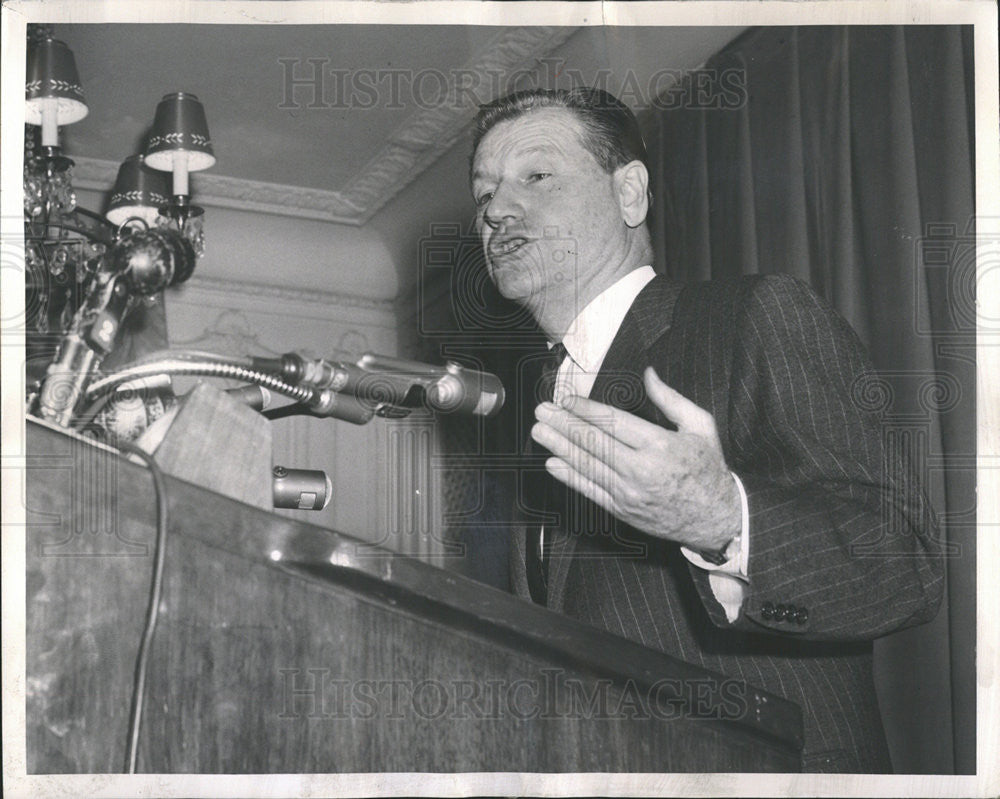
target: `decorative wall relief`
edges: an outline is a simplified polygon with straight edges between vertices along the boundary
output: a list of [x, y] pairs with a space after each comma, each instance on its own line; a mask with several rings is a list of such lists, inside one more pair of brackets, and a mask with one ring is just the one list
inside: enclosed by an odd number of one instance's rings
[[[431, 439], [436, 435], [433, 419], [423, 419], [419, 432], [411, 426], [397, 432], [398, 422], [377, 418], [362, 427], [338, 420], [296, 416], [272, 421], [273, 463], [292, 468], [325, 470], [334, 485], [331, 501], [324, 511], [281, 510], [277, 513], [336, 530], [392, 550], [432, 560], [443, 550], [434, 533], [441, 529], [430, 480]], [[200, 277], [166, 299], [171, 345], [235, 355], [273, 356], [292, 351], [312, 356], [354, 361], [367, 351], [393, 356], [398, 353], [396, 323], [391, 303], [324, 292], [304, 292], [255, 284], [238, 284]], [[283, 398], [275, 397], [275, 405], [284, 404]]]

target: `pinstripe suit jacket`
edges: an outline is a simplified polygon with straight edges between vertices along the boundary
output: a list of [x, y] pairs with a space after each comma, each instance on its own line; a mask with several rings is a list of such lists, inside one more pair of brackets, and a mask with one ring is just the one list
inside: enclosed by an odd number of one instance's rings
[[[714, 415], [727, 462], [746, 487], [750, 514], [749, 585], [738, 620], [730, 624], [708, 585], [707, 573], [689, 563], [676, 545], [631, 529], [555, 482], [560, 519], [549, 561], [548, 607], [688, 661], [761, 686], [802, 705], [805, 724], [803, 770], [871, 772], [891, 770], [877, 707], [872, 672], [872, 638], [933, 618], [942, 596], [943, 572], [935, 543], [933, 513], [897, 453], [888, 453], [879, 415], [873, 408], [864, 377], [873, 374], [860, 342], [847, 324], [795, 278], [773, 275], [682, 287], [658, 276], [637, 296], [606, 357], [590, 397], [626, 409], [666, 427], [673, 427], [643, 393], [641, 373], [648, 364], [671, 386]], [[523, 528], [513, 535], [511, 571], [515, 592], [527, 597]], [[766, 610], [767, 603], [805, 609], [807, 621], [778, 619]]]

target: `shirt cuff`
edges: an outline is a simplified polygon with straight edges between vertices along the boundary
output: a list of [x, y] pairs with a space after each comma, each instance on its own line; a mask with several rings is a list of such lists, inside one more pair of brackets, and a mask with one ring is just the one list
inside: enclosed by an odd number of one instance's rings
[[706, 560], [697, 553], [685, 547], [681, 547], [681, 551], [690, 562], [708, 572], [709, 584], [713, 594], [724, 610], [727, 620], [732, 624], [738, 619], [749, 580], [748, 574], [749, 552], [749, 506], [744, 486], [736, 473], [731, 473], [736, 484], [740, 495], [742, 520], [740, 535], [732, 540], [726, 550], [727, 560], [717, 565]]
[[735, 473], [731, 473], [739, 492], [741, 507], [741, 531], [739, 535], [733, 538], [726, 550], [726, 560], [720, 564], [712, 563], [704, 558], [697, 552], [686, 547], [681, 547], [681, 551], [688, 560], [695, 565], [709, 572], [727, 574], [748, 580], [749, 549], [749, 509], [747, 495], [741, 480]]

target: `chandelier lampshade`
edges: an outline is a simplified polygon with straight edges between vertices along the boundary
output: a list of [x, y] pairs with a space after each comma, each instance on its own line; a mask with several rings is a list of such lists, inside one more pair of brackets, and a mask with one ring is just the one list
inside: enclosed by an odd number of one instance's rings
[[74, 123], [84, 118], [88, 112], [73, 54], [65, 43], [51, 38], [46, 38], [30, 46], [27, 52], [26, 79], [26, 123], [42, 126], [42, 142], [44, 146], [57, 146], [58, 126]]
[[187, 92], [178, 92], [164, 96], [157, 107], [146, 151], [146, 164], [152, 168], [173, 173], [173, 195], [183, 197], [189, 195], [188, 172], [209, 169], [215, 161], [203, 105], [194, 94]]
[[185, 171], [197, 171], [206, 169], [215, 164], [215, 159], [203, 105], [193, 93], [178, 92], [164, 96], [157, 108], [146, 151], [146, 164], [155, 169], [174, 172], [183, 163]]
[[121, 164], [111, 196], [106, 218], [115, 225], [121, 225], [129, 218], [138, 217], [144, 220], [150, 227], [154, 224], [160, 207], [168, 203], [170, 194], [167, 176], [162, 172], [151, 169], [144, 163], [144, 158], [142, 154], [130, 156]]

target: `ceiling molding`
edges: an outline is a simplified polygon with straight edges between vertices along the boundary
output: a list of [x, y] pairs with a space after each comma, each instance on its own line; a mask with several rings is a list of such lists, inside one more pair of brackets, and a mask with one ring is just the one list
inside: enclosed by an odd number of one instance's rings
[[[347, 202], [336, 192], [216, 175], [204, 171], [191, 175], [192, 193], [197, 204], [209, 207], [228, 208], [357, 226], [363, 224], [358, 208]], [[120, 165], [113, 161], [75, 156], [73, 182], [77, 187], [102, 192], [111, 191]]]
[[[502, 30], [480, 56], [449, 75], [445, 102], [415, 112], [398, 128], [389, 135], [380, 150], [339, 190], [321, 190], [217, 175], [200, 171], [191, 176], [194, 198], [199, 205], [235, 209], [361, 226], [454, 145], [469, 128], [477, 107], [477, 98], [471, 90], [456, 85], [456, 73], [479, 76], [478, 86], [501, 86], [514, 74], [535, 72], [539, 60], [564, 43], [578, 29], [569, 27], [515, 27]], [[79, 187], [103, 192], [112, 189], [119, 164], [110, 161], [75, 156], [74, 182]]]
[[185, 293], [208, 293], [231, 299], [235, 297], [250, 299], [261, 299], [271, 302], [276, 300], [293, 302], [306, 306], [314, 306], [328, 312], [330, 308], [347, 309], [355, 309], [379, 312], [393, 319], [394, 307], [394, 299], [376, 299], [355, 295], [312, 289], [307, 290], [293, 289], [278, 286], [206, 277], [194, 275], [182, 284], [170, 290], [182, 298]]
[[[386, 144], [344, 188], [340, 194], [362, 210], [362, 222], [366, 221], [451, 147], [462, 134], [468, 130], [478, 105], [472, 93], [456, 86], [454, 71], [448, 81], [447, 100], [413, 115], [387, 139]], [[561, 27], [518, 27], [506, 29], [497, 36], [481, 57], [463, 67], [462, 72], [478, 75], [481, 85], [491, 85], [499, 76], [508, 77], [523, 69], [533, 72], [539, 60], [565, 42], [578, 29]]]

